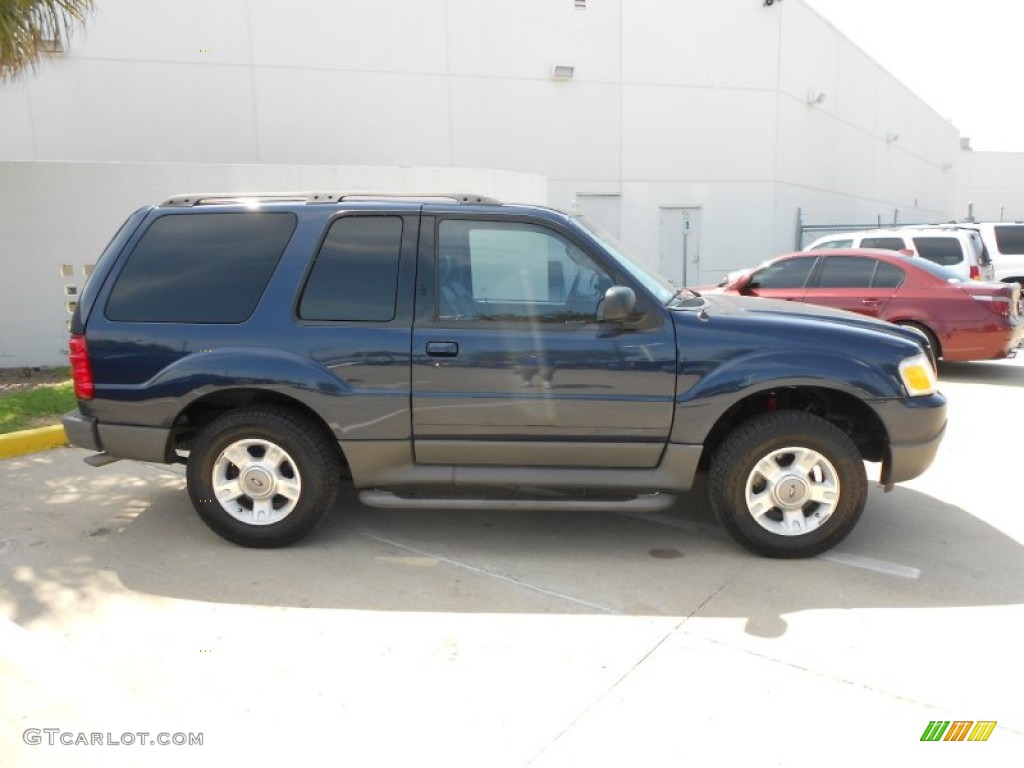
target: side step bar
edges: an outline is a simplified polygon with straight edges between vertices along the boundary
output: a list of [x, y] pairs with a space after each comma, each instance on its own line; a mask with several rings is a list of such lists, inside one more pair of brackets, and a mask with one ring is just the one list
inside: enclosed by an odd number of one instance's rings
[[121, 460], [120, 458], [112, 456], [105, 452], [101, 452], [88, 456], [83, 459], [84, 462], [93, 467], [102, 467]]
[[380, 508], [430, 509], [526, 510], [535, 511], [551, 510], [570, 511], [606, 511], [655, 512], [664, 511], [675, 502], [675, 496], [667, 493], [642, 494], [632, 498], [620, 500], [569, 499], [563, 500], [528, 499], [415, 498], [402, 497], [388, 491], [370, 489], [359, 492], [359, 500], [367, 506]]

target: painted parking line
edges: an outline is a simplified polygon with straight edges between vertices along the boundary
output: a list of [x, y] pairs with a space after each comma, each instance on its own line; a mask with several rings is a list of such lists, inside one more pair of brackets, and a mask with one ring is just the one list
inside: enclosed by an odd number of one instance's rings
[[839, 552], [830, 552], [819, 556], [820, 559], [909, 579], [919, 579], [921, 571], [917, 568], [856, 555]]

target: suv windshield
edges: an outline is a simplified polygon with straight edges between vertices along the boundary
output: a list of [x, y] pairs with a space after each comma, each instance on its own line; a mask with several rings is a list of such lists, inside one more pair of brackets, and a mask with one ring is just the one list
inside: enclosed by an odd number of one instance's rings
[[667, 304], [678, 292], [678, 288], [661, 276], [647, 269], [632, 258], [625, 247], [612, 235], [584, 216], [572, 216], [573, 220], [581, 226], [604, 246], [605, 251], [615, 260], [616, 264], [638, 281], [662, 304]]

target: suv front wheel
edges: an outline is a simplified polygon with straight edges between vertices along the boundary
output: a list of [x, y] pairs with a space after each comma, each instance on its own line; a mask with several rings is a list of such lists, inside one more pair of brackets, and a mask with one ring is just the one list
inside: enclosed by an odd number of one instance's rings
[[286, 546], [304, 537], [320, 523], [333, 505], [339, 485], [339, 461], [330, 441], [319, 426], [300, 413], [279, 408], [245, 408], [225, 413], [212, 421], [199, 433], [188, 459], [187, 480], [189, 495], [200, 518], [217, 534], [230, 541], [244, 546], [265, 548]]
[[765, 556], [783, 558], [809, 557], [825, 551], [837, 544], [853, 529], [864, 508], [868, 487], [862, 459], [852, 440], [836, 426], [817, 416], [802, 412], [782, 411], [758, 415], [738, 427], [723, 443], [713, 458], [709, 480], [711, 505], [723, 526], [738, 542], [751, 551]]

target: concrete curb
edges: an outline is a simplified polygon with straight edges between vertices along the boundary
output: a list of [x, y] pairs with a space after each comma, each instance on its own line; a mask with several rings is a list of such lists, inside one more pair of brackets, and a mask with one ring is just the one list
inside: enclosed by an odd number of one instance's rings
[[47, 450], [67, 445], [67, 438], [63, 426], [55, 425], [35, 429], [25, 430], [0, 435], [0, 459]]

